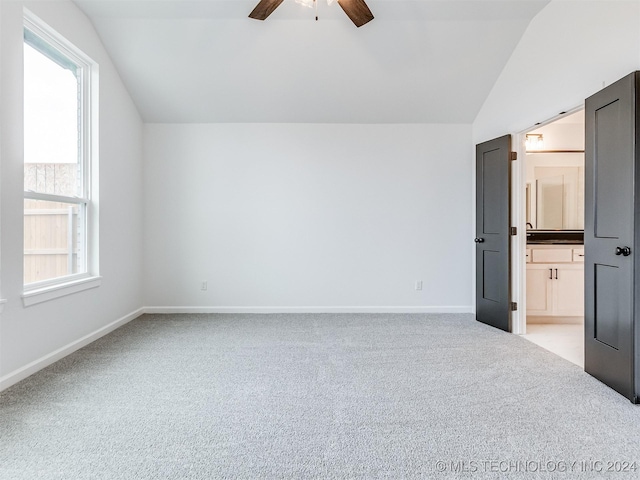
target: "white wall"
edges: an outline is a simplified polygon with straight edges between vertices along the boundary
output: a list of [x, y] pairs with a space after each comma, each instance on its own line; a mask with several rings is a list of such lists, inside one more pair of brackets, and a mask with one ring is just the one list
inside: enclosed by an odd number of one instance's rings
[[[3, 123], [4, 119], [0, 110], [0, 216], [1, 218], [2, 204], [2, 159], [3, 157], [2, 140]], [[2, 7], [0, 4], [0, 105], [2, 105], [2, 97], [3, 99], [2, 90], [3, 75], [2, 56]], [[2, 297], [2, 283], [1, 274], [0, 275], [0, 315], [2, 314], [6, 300]], [[2, 258], [2, 250], [1, 246], [2, 232], [2, 223], [0, 220], [0, 272], [1, 272]], [[0, 344], [0, 357], [1, 359], [2, 352], [1, 341]]]
[[[328, 311], [365, 308], [428, 311], [471, 311], [471, 191], [470, 125], [219, 124], [196, 125], [154, 124], [145, 126], [145, 301], [147, 306], [273, 311], [291, 309]], [[423, 291], [414, 291], [414, 281], [423, 280]], [[208, 291], [200, 291], [202, 280], [208, 280]]]
[[539, 133], [543, 135], [543, 150], [584, 150], [585, 146], [585, 126], [584, 120], [580, 123], [560, 123], [554, 122], [526, 133]]
[[476, 118], [473, 127], [474, 144], [508, 133], [517, 133], [532, 126], [537, 122], [543, 122], [559, 114], [583, 104], [585, 99], [607, 85], [640, 68], [640, 2], [636, 0], [613, 0], [597, 1], [575, 0], [553, 0], [532, 21], [512, 55]]
[[21, 301], [22, 285], [23, 197], [22, 118], [22, 1], [2, 1], [1, 84], [0, 110], [2, 119], [1, 156], [1, 275], [2, 297], [8, 299], [0, 319], [0, 389], [20, 377], [22, 371], [34, 362], [37, 369], [47, 357], [139, 309], [142, 305], [141, 281], [142, 213], [142, 121], [91, 24], [75, 5], [68, 1], [24, 2], [28, 8], [100, 64], [100, 200], [100, 273], [103, 278], [101, 287], [25, 308]]

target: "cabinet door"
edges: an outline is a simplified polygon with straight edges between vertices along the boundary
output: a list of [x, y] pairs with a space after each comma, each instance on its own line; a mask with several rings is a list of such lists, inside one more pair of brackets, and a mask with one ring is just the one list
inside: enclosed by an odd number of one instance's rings
[[[569, 265], [555, 265], [553, 272], [553, 294], [554, 314], [560, 316], [584, 316], [584, 268], [582, 264], [571, 264]], [[557, 280], [556, 277], [556, 272], [555, 268], [557, 268]]]
[[528, 264], [526, 273], [527, 305], [527, 315], [545, 316], [552, 315], [552, 284], [553, 280], [550, 278], [552, 270], [551, 265], [547, 264]]

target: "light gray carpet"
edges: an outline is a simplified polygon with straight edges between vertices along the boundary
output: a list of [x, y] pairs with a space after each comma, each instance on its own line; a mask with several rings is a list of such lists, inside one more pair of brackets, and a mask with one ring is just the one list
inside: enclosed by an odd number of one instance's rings
[[293, 314], [287, 315], [146, 315], [0, 394], [0, 479], [198, 479], [221, 478], [272, 479], [305, 478], [640, 478], [640, 471], [623, 473], [605, 471], [625, 468], [624, 462], [640, 462], [640, 408], [583, 372], [580, 368], [525, 340], [475, 322], [471, 315], [366, 315]]

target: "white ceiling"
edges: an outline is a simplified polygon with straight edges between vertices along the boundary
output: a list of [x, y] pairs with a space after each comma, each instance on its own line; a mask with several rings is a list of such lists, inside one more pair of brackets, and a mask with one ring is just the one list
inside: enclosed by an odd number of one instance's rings
[[335, 123], [471, 123], [529, 22], [551, 0], [366, 0], [376, 19], [357, 29], [337, 5], [329, 6], [319, 0], [319, 21], [314, 21], [314, 11], [287, 0], [264, 22], [246, 17], [259, 0], [74, 0], [93, 22], [146, 122], [286, 122]]

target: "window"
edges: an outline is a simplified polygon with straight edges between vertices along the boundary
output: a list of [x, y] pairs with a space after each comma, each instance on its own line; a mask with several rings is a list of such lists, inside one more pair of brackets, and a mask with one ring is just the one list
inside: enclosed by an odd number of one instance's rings
[[93, 170], [96, 161], [92, 133], [97, 131], [95, 111], [96, 64], [31, 14], [25, 11], [24, 42], [24, 275], [25, 293], [70, 284], [95, 276], [97, 272], [97, 250], [93, 236], [96, 229], [96, 199], [92, 198]]

